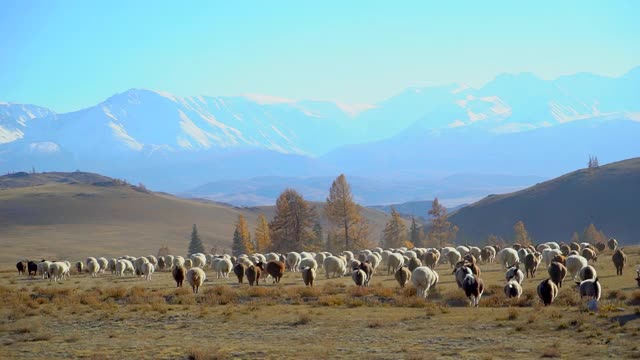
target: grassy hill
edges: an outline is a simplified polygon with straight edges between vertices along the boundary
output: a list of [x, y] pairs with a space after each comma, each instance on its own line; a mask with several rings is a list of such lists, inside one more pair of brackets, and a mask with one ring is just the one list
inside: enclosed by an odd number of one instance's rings
[[[245, 215], [252, 231], [259, 213], [264, 213], [269, 220], [273, 215], [274, 207], [240, 208], [209, 202], [179, 198], [167, 194], [151, 192], [101, 175], [77, 172], [73, 173], [51, 173], [37, 174], [17, 173], [0, 177], [0, 234], [3, 250], [0, 254], [0, 263], [9, 263], [25, 257], [36, 258], [80, 258], [92, 254], [102, 256], [129, 254], [136, 256], [156, 253], [159, 247], [166, 243], [175, 254], [185, 253], [192, 224], [196, 223], [206, 248], [230, 249], [234, 225], [240, 212]], [[372, 224], [374, 240], [378, 240], [386, 218], [385, 213], [365, 208], [365, 216]]]
[[593, 223], [608, 236], [616, 237], [623, 244], [640, 244], [640, 158], [634, 158], [591, 169], [582, 169], [514, 193], [490, 196], [455, 212], [451, 217], [451, 221], [460, 227], [458, 242], [481, 243], [492, 233], [509, 240], [513, 238], [513, 225], [521, 219], [536, 243], [549, 240], [568, 241], [574, 231], [581, 232], [589, 223]]
[[[381, 211], [388, 214], [392, 213], [390, 208], [394, 207], [404, 218], [409, 219], [414, 215], [417, 219], [417, 220], [424, 223], [428, 222], [428, 212], [432, 206], [432, 200], [423, 200], [421, 201], [411, 201], [397, 204], [385, 205], [378, 205], [368, 206], [368, 208]], [[462, 205], [455, 206], [451, 208], [447, 208], [448, 213], [453, 213], [467, 204], [460, 204]]]

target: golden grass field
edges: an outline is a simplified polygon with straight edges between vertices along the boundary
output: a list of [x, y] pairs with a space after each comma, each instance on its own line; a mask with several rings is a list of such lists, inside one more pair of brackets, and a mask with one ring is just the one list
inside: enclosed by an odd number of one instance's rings
[[88, 275], [73, 273], [70, 279], [57, 283], [19, 276], [13, 268], [5, 267], [0, 274], [0, 359], [22, 358], [157, 359], [294, 358], [311, 359], [366, 357], [372, 359], [499, 359], [565, 358], [569, 359], [640, 358], [640, 291], [635, 282], [635, 269], [640, 263], [640, 247], [626, 248], [629, 259], [624, 276], [616, 276], [608, 251], [601, 255], [595, 265], [603, 286], [603, 295], [598, 313], [587, 311], [572, 282], [566, 281], [555, 304], [545, 308], [539, 304], [534, 288], [547, 272], [540, 267], [537, 278], [523, 281], [525, 291], [520, 301], [508, 301], [503, 296], [504, 272], [497, 264], [482, 265], [482, 277], [488, 286], [478, 308], [470, 308], [462, 292], [457, 288], [448, 264], [439, 264], [440, 283], [426, 300], [417, 298], [413, 288], [400, 289], [394, 279], [381, 271], [372, 278], [372, 287], [363, 289], [353, 286], [350, 277], [326, 280], [320, 271], [315, 288], [304, 288], [299, 273], [287, 273], [278, 286], [269, 280], [258, 287], [239, 285], [232, 274], [230, 279], [216, 279], [213, 271], [207, 270], [208, 279], [198, 295], [193, 295], [189, 286], [177, 290], [169, 272], [156, 272], [149, 283], [138, 277], [119, 278], [106, 273], [94, 279]]

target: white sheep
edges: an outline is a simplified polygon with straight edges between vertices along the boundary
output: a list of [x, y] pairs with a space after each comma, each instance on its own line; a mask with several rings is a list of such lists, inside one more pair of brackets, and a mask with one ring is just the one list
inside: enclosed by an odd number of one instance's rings
[[380, 264], [382, 261], [381, 255], [377, 253], [373, 253], [369, 255], [368, 255], [366, 260], [370, 262], [374, 272], [375, 273], [377, 268]]
[[459, 252], [461, 256], [464, 256], [470, 252], [470, 251], [469, 247], [465, 246], [457, 246], [455, 249]]
[[116, 273], [120, 276], [124, 276], [125, 272], [130, 272], [132, 275], [135, 274], [135, 270], [134, 266], [132, 262], [126, 259], [121, 259], [116, 262]]
[[517, 251], [512, 248], [504, 248], [497, 253], [497, 257], [500, 264], [504, 266], [506, 268], [508, 268], [514, 265], [519, 262], [519, 257]]
[[413, 285], [417, 291], [417, 296], [425, 298], [428, 296], [428, 292], [430, 288], [434, 287], [437, 283], [439, 278], [438, 274], [433, 270], [426, 266], [422, 266], [415, 269], [414, 270], [411, 275], [411, 280]]
[[490, 246], [485, 246], [481, 251], [485, 254], [482, 256], [482, 260], [489, 263], [493, 263], [495, 260], [496, 255], [496, 251], [494, 247]]
[[291, 271], [295, 272], [299, 271], [299, 267], [301, 259], [301, 257], [299, 253], [295, 252], [289, 252], [286, 256], [286, 263], [290, 270]]
[[190, 258], [192, 262], [192, 266], [194, 267], [198, 267], [203, 268], [206, 266], [206, 257], [205, 255], [200, 253], [196, 253], [191, 255]]
[[143, 274], [142, 268], [143, 264], [149, 263], [149, 261], [144, 257], [139, 257], [141, 258], [137, 258], [133, 263], [136, 275], [142, 276]]
[[104, 257], [100, 257], [96, 259], [100, 267], [100, 273], [104, 273], [107, 269], [108, 265], [108, 259], [107, 259]]
[[566, 265], [567, 269], [573, 280], [578, 276], [581, 269], [588, 265], [586, 258], [579, 255], [572, 255], [566, 258]]
[[507, 281], [514, 279], [520, 284], [521, 284], [525, 277], [524, 273], [519, 269], [519, 263], [516, 263], [516, 264], [508, 269], [505, 274], [505, 277]]
[[154, 269], [157, 268], [158, 264], [158, 258], [157, 258], [153, 255], [150, 255], [146, 256], [147, 260], [154, 266]]
[[49, 266], [49, 273], [50, 281], [58, 282], [56, 281], [61, 280], [64, 278], [64, 277], [70, 270], [69, 266], [64, 262], [52, 262]]
[[201, 268], [197, 267], [193, 267], [186, 272], [186, 278], [189, 283], [192, 287], [193, 292], [197, 294], [200, 288], [204, 282], [206, 278], [206, 274]]
[[302, 259], [299, 265], [300, 268], [308, 267], [314, 270], [314, 271], [318, 269], [318, 264], [314, 258], [308, 258], [308, 257]]
[[339, 277], [344, 275], [346, 271], [346, 262], [341, 258], [334, 256], [330, 256], [325, 258], [323, 265], [327, 279], [331, 277]]
[[94, 260], [89, 260], [87, 264], [87, 270], [91, 275], [92, 277], [96, 277], [100, 270], [100, 266], [97, 260], [93, 259]]
[[301, 258], [301, 259], [308, 258], [313, 258], [313, 254], [312, 254], [308, 252], [302, 251], [304, 252], [300, 252], [299, 254]]
[[516, 279], [517, 278], [513, 278], [507, 282], [504, 287], [504, 291], [505, 295], [507, 298], [511, 298], [515, 297], [515, 298], [519, 299], [522, 294], [523, 290], [521, 285], [520, 284]]
[[279, 255], [275, 253], [271, 252], [272, 253], [269, 253], [265, 256], [266, 260], [266, 262], [271, 261], [279, 261]]
[[405, 262], [404, 258], [401, 254], [397, 253], [393, 253], [388, 256], [387, 263], [387, 275], [390, 275], [394, 273], [398, 268], [403, 266]]
[[583, 299], [585, 297], [599, 301], [602, 293], [602, 289], [597, 277], [592, 279], [585, 280], [579, 283], [579, 289], [580, 295]]
[[149, 281], [151, 278], [151, 274], [155, 271], [155, 267], [151, 262], [147, 262], [141, 265], [142, 274], [143, 274], [145, 278], [145, 280]]
[[179, 256], [175, 256], [173, 260], [173, 266], [175, 266], [180, 267], [185, 265], [185, 259], [181, 256], [177, 255]]
[[217, 274], [217, 278], [229, 278], [229, 274], [233, 269], [233, 264], [230, 259], [223, 258], [216, 262], [216, 268], [215, 270]]
[[469, 252], [478, 260], [482, 259], [481, 258], [482, 251], [479, 247], [471, 246], [469, 248]]
[[37, 268], [38, 274], [42, 276], [43, 279], [50, 276], [50, 273], [49, 268], [52, 263], [51, 261], [43, 261], [37, 264]]
[[558, 249], [554, 249], [550, 248], [552, 249], [544, 249], [542, 253], [542, 256], [547, 268], [549, 267], [553, 259], [556, 255], [561, 255], [562, 257], [562, 251]]
[[315, 259], [318, 266], [318, 269], [322, 269], [323, 263], [327, 256], [331, 256], [332, 255], [328, 255], [322, 252], [318, 252], [314, 258]]
[[116, 265], [118, 260], [114, 258], [110, 258], [108, 262], [107, 269], [112, 273], [110, 274], [115, 274], [116, 272]]

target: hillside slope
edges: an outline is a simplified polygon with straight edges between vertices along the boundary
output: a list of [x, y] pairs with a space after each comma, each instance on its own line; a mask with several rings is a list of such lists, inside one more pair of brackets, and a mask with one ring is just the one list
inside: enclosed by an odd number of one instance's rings
[[[166, 243], [175, 254], [185, 254], [192, 224], [196, 223], [207, 250], [214, 246], [229, 251], [235, 222], [240, 212], [247, 217], [252, 234], [259, 214], [264, 213], [269, 220], [273, 215], [274, 207], [250, 208], [238, 208], [226, 205], [178, 198], [167, 194], [149, 192], [136, 187], [119, 183], [113, 179], [94, 174], [77, 172], [79, 173], [15, 174], [0, 177], [0, 237], [4, 249], [0, 254], [0, 263], [10, 263], [20, 258], [81, 258], [88, 255], [110, 256], [121, 255], [125, 253], [136, 256], [156, 253], [159, 247]], [[386, 220], [386, 214], [366, 208], [365, 215], [373, 225], [373, 237], [377, 241]]]
[[640, 244], [640, 222], [638, 218], [640, 211], [640, 158], [632, 158], [590, 170], [582, 169], [520, 191], [508, 194], [491, 196], [459, 210], [451, 216], [451, 221], [460, 227], [457, 242], [481, 243], [492, 233], [510, 241], [513, 237], [513, 226], [517, 221], [522, 220], [535, 242], [552, 241], [568, 241], [574, 231], [581, 232], [589, 223], [593, 223], [607, 235], [615, 237], [623, 244]]

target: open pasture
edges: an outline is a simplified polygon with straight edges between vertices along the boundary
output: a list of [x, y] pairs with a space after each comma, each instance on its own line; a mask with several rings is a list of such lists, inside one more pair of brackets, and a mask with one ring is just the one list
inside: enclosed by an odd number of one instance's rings
[[401, 289], [381, 266], [373, 277], [369, 288], [356, 288], [349, 276], [327, 280], [320, 269], [314, 288], [304, 288], [300, 273], [286, 272], [280, 284], [274, 285], [270, 279], [256, 287], [238, 283], [232, 272], [229, 279], [216, 279], [215, 272], [207, 268], [207, 280], [196, 296], [187, 284], [177, 289], [169, 271], [155, 272], [150, 281], [131, 276], [121, 278], [110, 274], [102, 274], [97, 278], [73, 272], [70, 279], [56, 283], [38, 278], [30, 279], [5, 265], [0, 275], [0, 358], [87, 358], [91, 359], [164, 358], [174, 359], [259, 358], [351, 358], [362, 355], [372, 359], [399, 359], [588, 358], [640, 358], [640, 290], [635, 281], [635, 270], [640, 264], [640, 247], [627, 247], [628, 263], [622, 276], [616, 276], [609, 251], [602, 253], [593, 265], [597, 270], [604, 290], [598, 312], [588, 312], [572, 281], [566, 280], [555, 303], [548, 307], [541, 306], [535, 291], [537, 284], [548, 275], [542, 263], [535, 279], [524, 279], [521, 300], [506, 300], [503, 291], [505, 270], [497, 264], [480, 264], [486, 289], [479, 308], [470, 308], [462, 290], [458, 289], [448, 264], [437, 265], [440, 281], [425, 300], [416, 297], [413, 287]]

